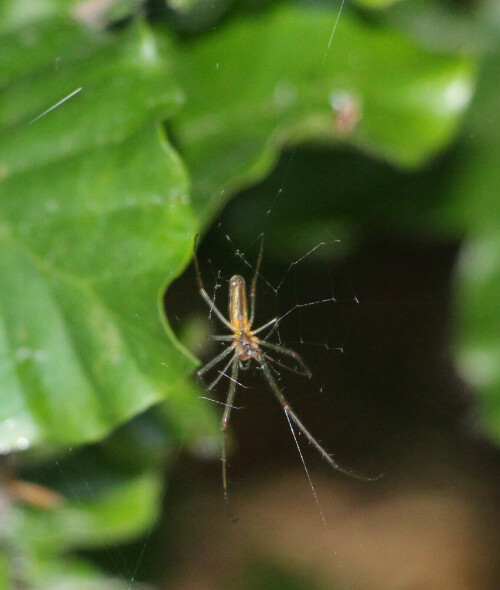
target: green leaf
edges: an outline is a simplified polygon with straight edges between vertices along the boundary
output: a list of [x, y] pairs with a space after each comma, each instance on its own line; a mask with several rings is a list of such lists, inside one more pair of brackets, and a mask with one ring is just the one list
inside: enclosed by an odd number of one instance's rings
[[[402, 166], [417, 166], [434, 155], [451, 140], [474, 88], [474, 63], [469, 59], [439, 55], [425, 50], [390, 30], [369, 25], [343, 12], [333, 35], [336, 11], [307, 10], [292, 6], [286, 6], [233, 22], [218, 30], [195, 39], [189, 38], [177, 44], [176, 75], [186, 93], [186, 104], [169, 125], [192, 176], [195, 207], [211, 216], [232, 191], [263, 177], [269, 170], [282, 144], [313, 139], [333, 144], [346, 141], [367, 152]], [[339, 116], [347, 117], [351, 114], [350, 126], [339, 122]]]
[[[2, 369], [0, 424], [0, 448], [2, 452], [43, 442], [71, 443], [96, 439], [144, 409], [177, 393], [195, 364], [165, 332], [161, 297], [165, 284], [180, 272], [192, 250], [195, 222], [189, 202], [187, 179], [182, 164], [156, 126], [155, 120], [178, 109], [179, 93], [165, 67], [164, 48], [142, 23], [119, 35], [97, 41], [88, 33], [85, 47], [76, 42], [59, 65], [46, 53], [44, 66], [28, 52], [22, 78], [11, 71], [3, 77], [8, 84], [0, 93], [3, 126], [0, 144], [0, 272], [3, 280], [0, 292], [0, 365]], [[57, 55], [63, 39], [71, 38], [74, 24], [39, 23], [41, 39], [52, 30]], [[80, 92], [36, 121], [29, 122], [74, 89], [82, 87]], [[12, 39], [9, 35], [0, 39], [0, 55]]]
[[[61, 502], [50, 508], [33, 507], [16, 502], [16, 498], [5, 498], [9, 502], [4, 505], [0, 554], [0, 575], [4, 576], [6, 582], [2, 587], [9, 588], [8, 584], [21, 581], [34, 590], [60, 587], [91, 588], [102, 588], [105, 580], [88, 562], [66, 557], [70, 550], [110, 547], [149, 534], [159, 513], [163, 480], [158, 466], [153, 470], [145, 470], [134, 476], [130, 473], [119, 475], [109, 470], [112, 463], [105, 462], [108, 472], [104, 474], [97, 472], [90, 473], [92, 481], [82, 476], [88, 466], [84, 460], [90, 458], [88, 451], [72, 457], [66, 465], [63, 457], [58, 469], [52, 472], [54, 481], [64, 494]], [[121, 588], [122, 581], [109, 578], [110, 587]], [[52, 471], [45, 466], [45, 476]]]
[[17, 514], [13, 525], [16, 530], [16, 538], [21, 539], [24, 545], [39, 554], [49, 554], [71, 548], [75, 549], [103, 547], [118, 542], [125, 542], [147, 532], [158, 513], [158, 507], [161, 491], [161, 479], [157, 473], [146, 473], [137, 477], [128, 479], [105, 493], [88, 498], [66, 499], [62, 505], [52, 510], [43, 510], [25, 507], [17, 509]]
[[[337, 14], [286, 7], [231, 22], [216, 33], [179, 41], [174, 48], [165, 34], [154, 34], [143, 22], [115, 34], [94, 34], [65, 19], [32, 20], [22, 29], [9, 28], [0, 39], [1, 70], [0, 215], [0, 266], [4, 280], [0, 297], [0, 360], [4, 376], [0, 397], [0, 449], [4, 452], [41, 442], [71, 443], [98, 439], [122, 422], [160, 400], [169, 398], [173, 430], [195, 432], [208, 413], [188, 413], [194, 395], [181, 386], [195, 363], [168, 337], [160, 321], [160, 287], [177, 276], [190, 253], [196, 222], [189, 202], [187, 178], [180, 160], [154, 127], [158, 118], [169, 118], [169, 128], [182, 150], [193, 178], [197, 211], [205, 210], [204, 223], [231, 191], [267, 173], [281, 144], [313, 138], [332, 143], [346, 141], [402, 165], [417, 165], [449, 141], [472, 90], [473, 68], [471, 61], [435, 55], [386, 30], [375, 28], [343, 13], [330, 47], [332, 24], [325, 16]], [[339, 97], [360, 110], [348, 134], [338, 128]], [[166, 64], [171, 64], [187, 98], [180, 112], [181, 95]]]

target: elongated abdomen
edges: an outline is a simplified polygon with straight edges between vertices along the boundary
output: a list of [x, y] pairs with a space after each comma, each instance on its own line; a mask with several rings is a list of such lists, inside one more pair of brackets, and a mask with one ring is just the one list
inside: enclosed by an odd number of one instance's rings
[[241, 329], [245, 330], [250, 328], [248, 321], [248, 309], [245, 280], [239, 275], [234, 275], [229, 282], [229, 311], [230, 321], [234, 328], [239, 330]]

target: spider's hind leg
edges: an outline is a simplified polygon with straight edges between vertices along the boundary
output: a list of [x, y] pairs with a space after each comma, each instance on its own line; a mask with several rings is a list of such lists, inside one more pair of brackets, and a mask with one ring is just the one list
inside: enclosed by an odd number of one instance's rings
[[280, 390], [272, 374], [268, 364], [265, 360], [260, 360], [260, 364], [263, 370], [266, 379], [271, 389], [281, 405], [287, 418], [291, 419], [301, 432], [316, 449], [325, 460], [336, 470], [341, 473], [363, 481], [374, 481], [380, 478], [382, 475], [375, 477], [371, 477], [356, 473], [339, 465], [333, 458], [321, 445], [313, 435], [309, 431], [301, 421]]

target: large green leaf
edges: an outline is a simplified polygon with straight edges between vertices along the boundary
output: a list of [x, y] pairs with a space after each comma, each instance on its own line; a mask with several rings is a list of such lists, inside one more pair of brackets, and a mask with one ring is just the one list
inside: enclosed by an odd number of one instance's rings
[[[117, 36], [102, 37], [97, 43], [92, 35], [80, 32], [72, 43], [75, 24], [52, 21], [32, 24], [33, 51], [18, 56], [24, 67], [4, 73], [0, 101], [3, 127], [0, 144], [0, 263], [2, 282], [0, 293], [0, 361], [2, 369], [0, 424], [0, 440], [2, 452], [46, 441], [63, 443], [97, 439], [123, 421], [179, 390], [182, 380], [195, 364], [166, 334], [162, 321], [162, 286], [179, 274], [191, 250], [195, 225], [189, 202], [187, 181], [183, 166], [154, 123], [178, 108], [179, 94], [165, 66], [165, 55], [146, 25], [140, 24]], [[82, 91], [39, 119], [32, 120], [77, 87]], [[0, 38], [0, 54], [9, 49], [12, 33]], [[172, 404], [184, 403], [182, 394]]]
[[7, 564], [4, 588], [8, 588], [9, 579], [21, 580], [31, 588], [81, 588], [126, 587], [130, 580], [107, 579], [96, 573], [90, 564], [72, 559], [61, 559], [68, 550], [109, 546], [146, 534], [150, 529], [158, 512], [161, 490], [161, 479], [157, 472], [147, 473], [125, 480], [102, 493], [87, 492], [87, 496], [65, 497], [61, 506], [51, 510], [15, 505], [11, 505], [2, 526], [2, 549], [0, 553], [0, 577], [3, 559]]
[[[189, 250], [195, 225], [188, 199], [187, 179], [178, 158], [154, 129], [154, 119], [168, 117], [192, 175], [198, 212], [218, 209], [230, 190], [266, 173], [281, 142], [314, 137], [342, 141], [332, 109], [332, 96], [350, 96], [359, 105], [361, 118], [347, 138], [352, 142], [402, 164], [416, 164], [441, 147], [449, 138], [471, 91], [471, 63], [430, 54], [387, 31], [378, 31], [343, 15], [332, 47], [328, 49], [332, 13], [286, 7], [255, 18], [236, 20], [216, 34], [183, 41], [173, 47], [165, 34], [155, 35], [141, 22], [115, 35], [95, 35], [63, 19], [32, 20], [22, 30], [11, 27], [0, 40], [5, 65], [0, 96], [3, 131], [0, 145], [2, 273], [5, 278], [1, 294], [2, 316], [0, 348], [5, 367], [0, 432], [1, 449], [23, 448], [38, 441], [74, 442], [100, 438], [116, 425], [175, 391], [172, 401], [173, 415], [184, 416], [187, 400], [180, 385], [193, 364], [164, 333], [155, 304], [164, 275], [170, 280], [178, 273]], [[175, 119], [181, 97], [165, 65], [171, 62], [188, 101]]]
[[[157, 411], [144, 414], [99, 447], [96, 458], [75, 457], [80, 470], [88, 459], [89, 475], [69, 477], [63, 460], [57, 463], [75, 496], [52, 513], [14, 505], [0, 541], [0, 584], [14, 586], [11, 559], [21, 554], [31, 588], [123, 588], [123, 581], [100, 578], [90, 567], [62, 556], [67, 549], [112, 545], [150, 530], [159, 502], [159, 469], [174, 447], [171, 436], [194, 442], [206, 428], [208, 413], [203, 405], [194, 403], [196, 393], [186, 380], [195, 363], [178, 345], [163, 318], [162, 292], [188, 263], [197, 226], [205, 226], [233, 191], [267, 175], [282, 146], [310, 139], [329, 145], [347, 143], [399, 168], [416, 168], [430, 159], [451, 142], [475, 85], [474, 60], [426, 50], [404, 36], [343, 11], [337, 23], [339, 4], [329, 10], [281, 3], [277, 9], [263, 10], [267, 2], [242, 3], [218, 28], [203, 35], [172, 38], [171, 30], [151, 28], [143, 22], [122, 23], [112, 33], [91, 31], [60, 15], [83, 2], [55, 0], [26, 3], [7, 0], [0, 7], [0, 366], [0, 453], [44, 443], [72, 444], [97, 439], [158, 401], [167, 400]], [[495, 342], [499, 252], [496, 215], [492, 215], [484, 241], [461, 276], [465, 368], [490, 368], [490, 401], [498, 400], [498, 353]], [[486, 199], [495, 193], [497, 140], [492, 111], [484, 110], [482, 123], [471, 130], [485, 139], [467, 146], [463, 172], [475, 174], [476, 182], [460, 175], [451, 193], [462, 196], [448, 219], [450, 226], [468, 229], [479, 240], [483, 221], [494, 204]], [[327, 218], [320, 201], [302, 196], [318, 181], [310, 152], [306, 170], [283, 171], [291, 182], [300, 175], [306, 190], [296, 191], [297, 216], [283, 216], [286, 235], [313, 234], [307, 224], [309, 209], [329, 227], [338, 215]], [[365, 207], [371, 180], [387, 181], [387, 169], [368, 169], [366, 186], [358, 187], [365, 200], [353, 203], [351, 185], [359, 168], [354, 164], [340, 179], [332, 169], [328, 194], [343, 197], [344, 207], [358, 221], [382, 216], [376, 201]], [[420, 198], [417, 190], [406, 197], [415, 203], [393, 207], [386, 220], [411, 228], [413, 214], [432, 200], [432, 193]], [[188, 22], [197, 1], [177, 2], [178, 24], [194, 30], [212, 21]], [[481, 218], [467, 200], [480, 190], [485, 212]], [[184, 166], [157, 123], [162, 121], [182, 154]], [[130, 15], [135, 0], [114, 3]], [[281, 179], [267, 196], [273, 198], [284, 184]], [[227, 8], [225, 0], [217, 1], [217, 15]], [[366, 5], [382, 4], [382, 0], [360, 0]], [[155, 437], [153, 423], [158, 422], [162, 436]], [[350, 114], [350, 123], [340, 126], [340, 118]], [[487, 271], [476, 281], [484, 259]], [[191, 180], [194, 191], [193, 209], [189, 197]], [[330, 171], [324, 159], [322, 175]], [[476, 294], [475, 286], [489, 286]]]
[[[434, 54], [386, 29], [372, 26], [343, 13], [332, 37], [338, 11], [310, 10], [285, 5], [277, 9], [248, 16], [196, 39], [188, 38], [178, 44], [176, 75], [186, 93], [186, 105], [171, 122], [171, 128], [192, 176], [195, 206], [209, 215], [218, 208], [230, 192], [263, 176], [275, 160], [277, 150], [284, 142], [314, 139], [331, 143], [346, 141], [372, 154], [403, 166], [417, 166], [437, 152], [450, 140], [473, 91], [474, 67], [470, 59]], [[354, 119], [347, 129], [340, 129], [337, 108], [352, 110]]]
[[97, 496], [93, 494], [87, 498], [78, 497], [65, 499], [64, 503], [55, 510], [43, 510], [25, 507], [17, 507], [13, 524], [16, 528], [16, 538], [21, 539], [24, 546], [40, 554], [49, 554], [74, 548], [87, 548], [100, 547], [134, 538], [147, 532], [158, 511], [159, 496], [161, 492], [161, 480], [156, 473], [146, 473], [123, 482], [114, 488]]

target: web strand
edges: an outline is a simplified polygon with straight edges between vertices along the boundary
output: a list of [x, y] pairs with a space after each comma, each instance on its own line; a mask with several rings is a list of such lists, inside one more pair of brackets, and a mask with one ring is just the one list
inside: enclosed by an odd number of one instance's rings
[[320, 514], [320, 516], [324, 526], [328, 525], [327, 524], [326, 519], [323, 512], [320, 504], [318, 495], [314, 486], [302, 452], [294, 429], [287, 410], [285, 407], [284, 411], [292, 434], [303, 466], [311, 489]]

